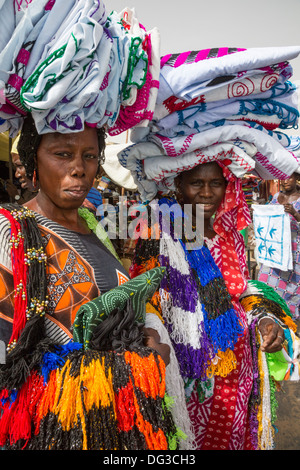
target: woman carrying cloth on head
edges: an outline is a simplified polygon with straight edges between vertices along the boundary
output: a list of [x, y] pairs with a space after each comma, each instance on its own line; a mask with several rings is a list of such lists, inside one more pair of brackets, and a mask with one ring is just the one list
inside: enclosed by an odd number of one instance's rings
[[[235, 177], [221, 161], [200, 164], [191, 170], [184, 171], [175, 178], [176, 190], [175, 199], [166, 195], [150, 202], [150, 206], [175, 208], [178, 202], [184, 219], [184, 209], [192, 205], [194, 228], [194, 234], [197, 229], [196, 218], [196, 205], [203, 206], [204, 228], [203, 247], [188, 245], [193, 240], [179, 240], [174, 237], [175, 217], [171, 229], [171, 238], [167, 236], [162, 222], [156, 239], [149, 240], [142, 236], [138, 240], [130, 273], [132, 277], [161, 264], [166, 267], [166, 275], [152, 301], [161, 314], [172, 341], [185, 385], [187, 406], [195, 434], [197, 449], [252, 449], [272, 447], [273, 437], [274, 386], [267, 370], [266, 354], [281, 351], [285, 340], [290, 337], [289, 326], [295, 332], [295, 326], [277, 297], [263, 291], [263, 285], [250, 287], [243, 237], [240, 232], [250, 221], [248, 208], [242, 192], [241, 180]], [[155, 320], [153, 327], [159, 329], [159, 323]]]
[[[251, 219], [242, 188], [242, 177], [249, 172], [263, 179], [284, 179], [299, 169], [297, 161], [287, 149], [289, 138], [280, 130], [295, 125], [290, 118], [297, 120], [298, 111], [294, 94], [295, 88], [288, 80], [291, 75], [289, 60], [293, 58], [285, 48], [242, 49], [222, 47], [166, 55], [161, 60], [160, 85], [154, 117], [146, 130], [135, 128], [131, 135], [132, 144], [118, 154], [121, 164], [131, 171], [147, 210], [148, 218], [145, 230], [142, 223], [130, 272], [132, 278], [156, 266], [165, 266], [166, 274], [151, 301], [161, 314], [164, 326], [168, 330], [184, 382], [187, 407], [194, 431], [197, 450], [241, 450], [272, 449], [274, 445], [273, 425], [276, 418], [275, 381], [290, 378], [299, 380], [298, 341], [295, 335], [296, 327], [286, 304], [276, 292], [263, 283], [249, 280], [242, 230], [248, 226]], [[160, 331], [159, 318], [153, 317], [153, 328]], [[287, 111], [278, 115], [279, 109]]]
[[[107, 15], [103, 1], [94, 0], [64, 1], [33, 0], [32, 2], [4, 3], [0, 5], [1, 18], [7, 27], [0, 44], [0, 132], [8, 132], [12, 139], [21, 131], [18, 147], [18, 154], [28, 177], [38, 184], [39, 192], [25, 205], [5, 205], [0, 208], [0, 339], [1, 343], [0, 388], [0, 445], [10, 449], [51, 450], [115, 450], [176, 449], [186, 437], [174, 422], [170, 410], [172, 402], [166, 394], [166, 365], [169, 361], [169, 346], [162, 344], [156, 332], [145, 327], [147, 297], [153, 287], [157, 288], [165, 270], [160, 268], [132, 282], [117, 256], [104, 229], [82, 205], [91, 188], [104, 156], [105, 132], [119, 133], [142, 121], [151, 120], [158, 85], [159, 65], [159, 36], [156, 30], [149, 32], [137, 21], [133, 9]], [[3, 342], [7, 348], [3, 358]], [[177, 406], [183, 414], [185, 407]]]
[[[105, 147], [104, 131], [86, 126], [83, 131], [76, 133], [38, 135], [32, 117], [28, 114], [22, 127], [18, 150], [28, 175], [36, 173], [39, 183], [39, 193], [22, 207], [15, 205], [4, 205], [0, 207], [1, 249], [0, 269], [2, 281], [0, 301], [0, 339], [7, 345], [7, 353], [0, 370], [1, 398], [1, 411], [0, 428], [1, 444], [11, 449], [49, 450], [54, 449], [158, 449], [177, 448], [177, 430], [173, 423], [170, 427], [163, 408], [165, 363], [169, 363], [169, 346], [160, 343], [157, 333], [144, 327], [143, 299], [137, 312], [129, 304], [132, 299], [128, 293], [128, 307], [122, 305], [114, 315], [107, 306], [105, 311], [106, 321], [101, 322], [101, 331], [92, 325], [103, 315], [99, 301], [130, 281], [103, 229], [89, 212], [80, 207], [90, 189], [102, 161]], [[78, 324], [82, 309], [89, 308], [90, 301], [94, 301], [95, 320]], [[92, 334], [90, 346], [80, 335], [80, 343], [73, 340], [75, 328], [90, 330]], [[152, 364], [144, 363], [153, 347], [160, 351]], [[157, 399], [155, 406], [161, 423], [165, 414], [164, 425], [152, 421], [154, 415], [150, 410]], [[140, 297], [143, 286], [130, 293]], [[60, 389], [65, 390], [66, 396], [57, 394]], [[158, 273], [155, 283], [160, 281], [162, 274]], [[149, 278], [140, 284], [155, 282]], [[136, 315], [140, 317], [137, 324]]]

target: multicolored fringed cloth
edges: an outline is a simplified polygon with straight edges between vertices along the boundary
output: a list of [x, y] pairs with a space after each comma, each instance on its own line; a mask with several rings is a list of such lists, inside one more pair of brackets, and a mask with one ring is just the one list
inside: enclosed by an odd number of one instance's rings
[[[160, 239], [144, 242], [138, 241], [135, 258], [129, 274], [133, 277], [149, 266], [161, 265], [166, 267], [166, 276], [163, 278], [159, 292], [159, 308], [171, 337], [181, 370], [181, 376], [204, 380], [210, 373], [226, 375], [235, 367], [235, 357], [233, 351], [238, 339], [243, 333], [243, 327], [235, 310], [222, 275], [209, 250], [205, 244], [197, 249], [187, 250], [185, 241], [166, 236], [160, 226]], [[173, 198], [162, 198], [157, 201], [158, 207], [178, 205]], [[174, 211], [170, 213], [172, 226], [174, 226]], [[180, 207], [180, 212], [179, 219], [183, 220], [183, 214]]]
[[[0, 366], [0, 445], [8, 449], [52, 450], [123, 450], [130, 449], [173, 450], [178, 448], [179, 440], [186, 437], [175, 425], [171, 413], [172, 399], [165, 393], [165, 364], [157, 352], [143, 345], [143, 329], [145, 318], [145, 302], [157, 288], [164, 274], [164, 268], [157, 268], [106, 293], [79, 309], [74, 325], [74, 335], [83, 342], [76, 341], [60, 344], [46, 336], [44, 320], [47, 309], [47, 283], [45, 264], [46, 258], [42, 249], [42, 238], [33, 213], [17, 206], [1, 207], [1, 214], [10, 219], [14, 277], [17, 283], [21, 275], [23, 288], [18, 284], [15, 303], [16, 313], [13, 320], [13, 333], [5, 364]], [[35, 283], [28, 282], [38, 275], [39, 292], [34, 290]]]
[[[295, 333], [297, 328], [292, 319], [291, 313], [285, 301], [275, 292], [273, 288], [260, 281], [249, 281], [247, 289], [241, 299], [241, 303], [248, 316], [254, 372], [254, 381], [249, 406], [249, 435], [253, 449], [268, 449], [274, 447], [274, 439], [277, 403], [275, 392], [277, 388], [277, 383], [283, 380], [299, 381], [299, 353], [300, 341]], [[274, 319], [284, 330], [284, 341], [282, 350], [276, 353], [263, 353], [260, 349], [262, 338], [257, 328], [258, 321], [266, 316]]]
[[109, 351], [83, 350], [80, 344], [71, 342], [69, 346], [57, 347], [44, 353], [39, 370], [32, 370], [25, 383], [19, 390], [2, 390], [1, 397], [0, 443], [8, 449], [49, 450], [175, 450], [178, 446], [179, 431], [175, 427], [170, 410], [173, 401], [165, 395], [165, 366], [159, 355], [145, 348], [119, 353]]

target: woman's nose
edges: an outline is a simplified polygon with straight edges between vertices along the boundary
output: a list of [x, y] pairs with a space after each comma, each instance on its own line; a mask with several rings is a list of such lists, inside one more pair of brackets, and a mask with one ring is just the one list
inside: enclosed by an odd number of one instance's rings
[[85, 162], [81, 155], [76, 155], [78, 156], [75, 156], [71, 163], [71, 175], [74, 176], [81, 177], [85, 175]]
[[212, 191], [210, 185], [208, 184], [204, 184], [201, 189], [200, 192], [202, 196], [209, 197], [212, 195]]

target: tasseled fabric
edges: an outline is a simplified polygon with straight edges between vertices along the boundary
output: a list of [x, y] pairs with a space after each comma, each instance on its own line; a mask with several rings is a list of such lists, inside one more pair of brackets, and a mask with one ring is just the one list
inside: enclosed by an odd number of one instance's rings
[[[215, 374], [225, 376], [235, 368], [236, 362], [233, 350], [238, 339], [243, 333], [243, 329], [233, 305], [228, 291], [221, 273], [214, 261], [209, 250], [205, 244], [197, 249], [188, 250], [184, 240], [174, 238], [174, 212], [170, 212], [170, 217], [172, 224], [170, 232], [166, 237], [162, 229], [162, 217], [160, 221], [160, 239], [148, 240], [146, 244], [140, 239], [137, 243], [137, 251], [138, 255], [134, 258], [130, 273], [134, 277], [148, 268], [148, 264], [166, 266], [166, 273], [161, 284], [160, 290], [152, 300], [162, 315], [173, 344], [183, 377], [206, 380], [208, 376]], [[171, 207], [176, 201], [171, 198], [162, 198], [157, 201], [159, 206], [166, 204]]]
[[[12, 231], [11, 237], [18, 235], [19, 245], [12, 238], [13, 268], [14, 278], [19, 279], [22, 273], [24, 284], [22, 290], [25, 294], [21, 307], [14, 317], [13, 340], [10, 345], [5, 364], [0, 365], [0, 445], [8, 449], [51, 450], [176, 450], [185, 435], [175, 426], [170, 409], [172, 401], [165, 392], [165, 364], [157, 352], [143, 345], [143, 325], [133, 323], [136, 314], [129, 304], [124, 310], [114, 312], [94, 330], [91, 343], [94, 349], [84, 349], [82, 344], [71, 341], [65, 345], [57, 344], [45, 336], [44, 315], [47, 309], [47, 286], [41, 236], [34, 218], [29, 211], [8, 206], [0, 212], [10, 220]], [[123, 323], [120, 329], [120, 317]]]
[[[275, 393], [277, 387], [277, 383], [272, 365], [276, 363], [277, 356], [278, 354], [282, 369], [286, 371], [286, 375], [282, 375], [281, 380], [288, 380], [292, 374], [294, 367], [299, 368], [299, 364], [295, 365], [291, 359], [289, 364], [285, 359], [282, 352], [270, 354], [261, 352], [260, 348], [262, 343], [262, 339], [257, 327], [258, 320], [268, 315], [276, 321], [283, 327], [286, 340], [283, 345], [283, 350], [287, 350], [287, 355], [293, 358], [294, 353], [294, 349], [299, 350], [298, 340], [294, 334], [296, 330], [296, 326], [291, 317], [291, 314], [285, 301], [270, 287], [259, 281], [252, 280], [248, 282], [248, 288], [241, 300], [241, 304], [248, 316], [250, 337], [252, 353], [253, 371], [254, 382], [249, 404], [249, 425], [251, 442], [254, 449], [268, 450], [274, 448], [274, 438], [276, 417], [276, 412], [278, 404]], [[299, 372], [297, 371], [297, 377], [299, 377]], [[287, 339], [291, 339], [290, 343]]]
[[[0, 427], [0, 445], [6, 445], [7, 449], [50, 450], [175, 450], [178, 446], [178, 440], [182, 433], [174, 426], [170, 411], [171, 402], [165, 393], [165, 366], [159, 355], [150, 350], [144, 350], [119, 353], [77, 349], [77, 344], [73, 343], [74, 351], [59, 358], [60, 368], [49, 368], [47, 382], [37, 371], [33, 371], [26, 382], [15, 395], [3, 391], [1, 395], [1, 405], [2, 417]], [[49, 366], [49, 357], [45, 357], [42, 366], [43, 373]]]

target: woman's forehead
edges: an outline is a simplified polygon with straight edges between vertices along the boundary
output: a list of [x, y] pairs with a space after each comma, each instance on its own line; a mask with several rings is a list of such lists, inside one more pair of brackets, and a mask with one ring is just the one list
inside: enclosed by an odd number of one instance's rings
[[198, 178], [224, 178], [222, 170], [220, 166], [215, 162], [210, 162], [198, 165], [194, 168], [183, 173], [183, 177], [188, 179], [197, 177]]
[[79, 132], [66, 133], [66, 134], [56, 132], [44, 134], [41, 141], [42, 144], [50, 144], [54, 143], [61, 144], [76, 145], [85, 141], [89, 141], [91, 145], [98, 145], [98, 141], [97, 132], [95, 128], [87, 127], [85, 129]]

